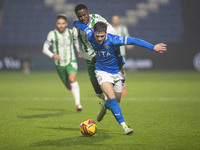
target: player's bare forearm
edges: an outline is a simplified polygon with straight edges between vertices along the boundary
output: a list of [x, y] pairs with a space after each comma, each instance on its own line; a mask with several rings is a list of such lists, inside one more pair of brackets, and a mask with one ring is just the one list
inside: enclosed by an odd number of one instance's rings
[[125, 45], [127, 50], [133, 49], [134, 47], [134, 45]]

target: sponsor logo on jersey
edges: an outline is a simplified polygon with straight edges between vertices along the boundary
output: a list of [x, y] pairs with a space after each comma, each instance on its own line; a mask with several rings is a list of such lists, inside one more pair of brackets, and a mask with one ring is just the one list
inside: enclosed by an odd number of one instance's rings
[[92, 31], [90, 29], [86, 29], [86, 34], [88, 34]]
[[116, 116], [120, 116], [120, 112], [116, 114], [114, 115]]
[[108, 57], [112, 55], [108, 52], [104, 51], [98, 51], [94, 52], [97, 53], [95, 54], [101, 57]]
[[110, 50], [110, 46], [108, 45], [103, 46], [108, 50], [109, 48]]

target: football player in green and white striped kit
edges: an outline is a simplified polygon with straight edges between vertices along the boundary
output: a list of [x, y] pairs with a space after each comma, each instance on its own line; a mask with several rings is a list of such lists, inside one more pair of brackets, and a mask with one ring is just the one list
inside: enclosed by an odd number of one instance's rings
[[[86, 63], [89, 77], [96, 95], [100, 98], [104, 100], [107, 100], [107, 98], [103, 92], [102, 91], [99, 85], [95, 75], [95, 69], [96, 55], [93, 48], [85, 35], [84, 31], [81, 30], [74, 27], [73, 29], [73, 33], [74, 43], [79, 54], [85, 59], [86, 59]], [[109, 33], [116, 34], [116, 32], [114, 29], [104, 18], [97, 14], [89, 14], [88, 8], [84, 4], [80, 4], [75, 7], [75, 12], [77, 17], [79, 21], [87, 25], [91, 28], [93, 28], [94, 24], [99, 21], [105, 22], [108, 26], [108, 28], [107, 32]]]
[[[113, 15], [112, 18], [112, 26], [113, 26], [117, 33], [117, 35], [122, 36], [130, 37], [130, 35], [129, 35], [127, 27], [121, 24], [120, 16], [118, 15]], [[131, 49], [135, 46], [133, 45], [126, 45], [124, 46], [120, 46], [120, 50], [122, 57], [123, 55], [124, 60], [126, 60], [126, 49]], [[126, 85], [124, 85], [122, 93], [123, 95], [126, 94], [127, 94], [127, 90], [125, 86]]]
[[[59, 76], [66, 87], [68, 89], [72, 91], [72, 94], [74, 98], [77, 111], [81, 111], [82, 107], [80, 103], [80, 91], [78, 83], [76, 79], [78, 66], [77, 67], [77, 62], [73, 47], [73, 43], [72, 32], [70, 29], [66, 28], [68, 24], [67, 23], [67, 18], [65, 15], [61, 14], [57, 16], [57, 21], [56, 23], [57, 29], [50, 31], [44, 44], [43, 49], [43, 53], [53, 59], [54, 59], [55, 64], [57, 72], [58, 72]], [[49, 49], [53, 48], [53, 52]]]

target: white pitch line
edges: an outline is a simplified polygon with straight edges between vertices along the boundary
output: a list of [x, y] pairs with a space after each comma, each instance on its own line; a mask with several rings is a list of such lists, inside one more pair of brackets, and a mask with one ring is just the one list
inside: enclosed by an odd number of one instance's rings
[[[20, 98], [14, 97], [0, 97], [0, 101], [7, 101], [11, 100], [16, 101], [20, 100], [25, 101], [25, 100], [38, 101], [66, 101], [73, 100], [73, 97], [58, 97], [60, 98], [52, 97], [30, 97], [32, 98], [26, 97], [18, 97]], [[132, 97], [134, 98], [122, 98], [122, 101], [200, 101], [200, 98], [172, 98], [174, 97], [169, 98], [165, 97], [155, 98], [136, 98]], [[84, 97], [80, 99], [86, 101], [97, 100], [95, 101], [101, 100], [96, 97]]]

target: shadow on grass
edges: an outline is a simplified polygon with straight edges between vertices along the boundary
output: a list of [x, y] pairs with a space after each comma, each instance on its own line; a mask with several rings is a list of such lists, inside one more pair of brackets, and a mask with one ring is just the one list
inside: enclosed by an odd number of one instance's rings
[[[101, 132], [98, 131], [94, 136], [90, 137], [85, 137], [81, 135], [79, 136], [72, 137], [60, 139], [52, 140], [46, 140], [39, 142], [33, 143], [29, 146], [34, 147], [52, 146], [62, 147], [65, 147], [80, 146], [80, 147], [84, 145], [88, 146], [95, 145], [99, 145], [99, 142], [105, 141], [106, 140], [110, 138], [110, 137], [107, 133], [107, 131], [101, 130]], [[49, 129], [58, 130], [73, 131], [77, 131], [80, 129], [76, 128], [72, 128], [54, 127], [41, 127], [40, 128]]]
[[73, 111], [75, 112], [71, 111], [67, 111], [64, 109], [37, 109], [33, 108], [35, 109], [27, 109], [25, 110], [36, 111], [51, 111], [51, 112], [55, 111], [57, 113], [49, 113], [41, 114], [31, 115], [27, 116], [29, 115], [25, 116], [18, 116], [19, 118], [24, 119], [28, 119], [39, 118], [43, 118], [56, 117], [68, 114], [76, 113], [78, 112]]
[[27, 110], [40, 111], [55, 111], [66, 112], [66, 109], [58, 109], [50, 108], [52, 109], [48, 108], [26, 108], [28, 109], [24, 109]]
[[[69, 128], [63, 127], [59, 126], [61, 127], [37, 127], [41, 129], [46, 129], [59, 130], [63, 130], [68, 131], [66, 130], [71, 131], [79, 131], [79, 128]], [[100, 131], [100, 134], [103, 134], [111, 132], [109, 131], [111, 130], [101, 129], [96, 130], [98, 131], [98, 135]], [[118, 134], [122, 133], [120, 132], [116, 132], [116, 134]], [[115, 134], [115, 133], [112, 132], [112, 134]]]
[[78, 131], [80, 129], [78, 128], [72, 128], [58, 127], [37, 127], [41, 129], [46, 129], [59, 130], [72, 131]]

